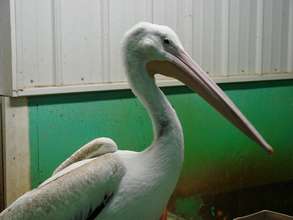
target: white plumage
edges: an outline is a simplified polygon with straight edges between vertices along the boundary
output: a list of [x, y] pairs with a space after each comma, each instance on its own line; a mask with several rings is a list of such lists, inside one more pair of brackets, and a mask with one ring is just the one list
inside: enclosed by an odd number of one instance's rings
[[154, 74], [159, 73], [179, 79], [196, 91], [221, 113], [246, 134], [270, 152], [272, 148], [268, 145], [228, 98], [191, 59], [184, 50], [176, 34], [169, 27], [145, 23], [139, 23], [130, 30], [125, 36], [123, 46], [123, 56], [128, 78], [131, 88], [146, 108], [152, 120], [154, 131], [154, 141], [144, 152], [122, 151], [118, 150], [116, 144], [109, 138], [98, 138], [87, 144], [60, 165], [54, 172], [52, 176], [37, 188], [23, 195], [0, 214], [0, 219], [19, 220], [85, 219], [112, 220], [158, 220], [178, 180], [183, 161], [184, 152], [183, 147], [183, 135], [180, 123], [175, 112], [159, 88], [155, 84]]

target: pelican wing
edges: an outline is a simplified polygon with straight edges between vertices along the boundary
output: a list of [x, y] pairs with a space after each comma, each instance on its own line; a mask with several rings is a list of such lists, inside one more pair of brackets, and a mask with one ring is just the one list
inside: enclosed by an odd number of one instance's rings
[[77, 219], [83, 220], [94, 219], [98, 215], [111, 199], [112, 196], [114, 196], [120, 182], [125, 173], [125, 168], [121, 160], [113, 154], [106, 154], [95, 158], [83, 160], [68, 166], [51, 177], [37, 188], [23, 195], [5, 210], [0, 215], [0, 219], [19, 220], [49, 220], [56, 219], [60, 220]]
[[108, 153], [112, 153], [118, 150], [116, 143], [111, 139], [109, 138], [96, 138], [83, 146], [62, 163], [54, 170], [53, 175], [72, 164], [82, 160], [92, 158]]

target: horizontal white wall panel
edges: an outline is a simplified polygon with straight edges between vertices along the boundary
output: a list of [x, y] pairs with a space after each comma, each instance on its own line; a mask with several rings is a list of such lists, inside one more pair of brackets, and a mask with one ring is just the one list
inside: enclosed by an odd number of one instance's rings
[[43, 1], [35, 0], [15, 0], [15, 28], [16, 38], [16, 77], [15, 81], [18, 89], [23, 89], [27, 87], [47, 86], [55, 84], [54, 79], [54, 51], [53, 42], [52, 1], [50, 0], [41, 0]]
[[12, 43], [12, 34], [10, 31], [10, 21], [11, 23], [10, 14], [10, 4], [9, 0], [1, 0], [0, 3], [0, 95], [10, 95], [12, 92], [13, 85], [12, 76], [13, 71], [12, 68], [13, 64], [12, 63], [12, 49], [11, 51]]
[[104, 20], [107, 26], [108, 36], [104, 42], [108, 47], [104, 48], [104, 50], [108, 50], [108, 56], [104, 57], [106, 60], [105, 65], [107, 65], [104, 71], [105, 77], [108, 81], [106, 82], [120, 82], [125, 81], [125, 77], [124, 70], [122, 66], [121, 51], [121, 44], [122, 38], [126, 30], [135, 24], [140, 21], [152, 21], [152, 1], [146, 0], [128, 0], [124, 1], [108, 0], [104, 0], [104, 4], [108, 4], [106, 8], [104, 8], [108, 11], [104, 14]]
[[[120, 51], [122, 37], [126, 30], [139, 21], [147, 21], [155, 23], [168, 25], [177, 32], [185, 48], [200, 65], [214, 78], [229, 81], [239, 78], [265, 79], [272, 78], [293, 77], [293, 0], [147, 0], [127, 0], [123, 1], [107, 0], [10, 0], [11, 20], [11, 72], [0, 73], [2, 78], [12, 78], [11, 89], [12, 95], [35, 94], [38, 90], [42, 95], [42, 91], [72, 91], [73, 87], [81, 91], [91, 88], [113, 89], [126, 82]], [[166, 78], [159, 78], [159, 81], [166, 81]], [[0, 45], [4, 42], [0, 37]], [[0, 64], [1, 69], [6, 65]], [[8, 88], [0, 88], [2, 91]]]
[[100, 1], [86, 0], [56, 0], [54, 13], [55, 17], [55, 32], [60, 32], [55, 35], [56, 52], [61, 54], [59, 56], [60, 61], [57, 60], [56, 65], [60, 65], [56, 70], [56, 74], [60, 85], [84, 84], [103, 81], [102, 60], [101, 52], [102, 42], [101, 14], [102, 10]]

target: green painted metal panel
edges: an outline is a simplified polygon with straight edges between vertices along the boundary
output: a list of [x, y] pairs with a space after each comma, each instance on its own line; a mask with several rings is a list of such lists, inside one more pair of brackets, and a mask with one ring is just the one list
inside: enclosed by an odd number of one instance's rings
[[[268, 156], [264, 151], [226, 121], [198, 96], [185, 87], [179, 87], [165, 88], [164, 90], [178, 114], [183, 126], [185, 138], [185, 161], [181, 179], [169, 205], [179, 212], [186, 212], [187, 207], [195, 207], [197, 203], [192, 199], [194, 195], [227, 191], [239, 188], [293, 179], [293, 171], [284, 168], [293, 166], [293, 80], [289, 81], [277, 81], [225, 84], [221, 86], [276, 150], [274, 156]], [[129, 90], [118, 91], [30, 97], [29, 104], [31, 155], [32, 181], [34, 187], [50, 175], [54, 168], [63, 160], [82, 145], [94, 138], [104, 136], [113, 138], [118, 144], [120, 149], [141, 150], [148, 146], [152, 139], [151, 123], [144, 109]], [[188, 199], [191, 199], [192, 203], [188, 203]]]

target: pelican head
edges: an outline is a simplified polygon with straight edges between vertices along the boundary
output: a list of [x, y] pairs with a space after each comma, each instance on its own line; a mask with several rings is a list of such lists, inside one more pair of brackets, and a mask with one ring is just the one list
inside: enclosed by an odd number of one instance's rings
[[[133, 84], [139, 84], [139, 88], [153, 83], [155, 74], [160, 74], [177, 79], [199, 94], [203, 98], [220, 113], [249, 137], [265, 149], [268, 153], [272, 153], [273, 149], [264, 139], [253, 126], [239, 110], [230, 99], [217, 85], [188, 54], [184, 49], [176, 33], [170, 27], [143, 22], [136, 25], [125, 34], [123, 45], [124, 61], [126, 66], [129, 80], [131, 85], [135, 91], [138, 86]], [[142, 68], [141, 71], [130, 71], [136, 69]], [[133, 66], [138, 67], [133, 69]], [[147, 91], [147, 88], [142, 89]]]
[[146, 22], [141, 22], [136, 25], [129, 30], [125, 35], [123, 44], [124, 46], [125, 57], [129, 56], [134, 56], [140, 59], [142, 59], [146, 62], [153, 60], [168, 60], [169, 52], [168, 54], [167, 50], [169, 46], [173, 45], [182, 49], [184, 49], [178, 37], [174, 31], [170, 28], [166, 26], [148, 23]]

